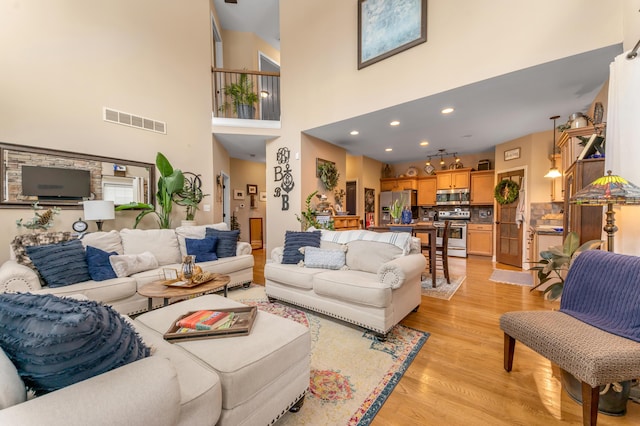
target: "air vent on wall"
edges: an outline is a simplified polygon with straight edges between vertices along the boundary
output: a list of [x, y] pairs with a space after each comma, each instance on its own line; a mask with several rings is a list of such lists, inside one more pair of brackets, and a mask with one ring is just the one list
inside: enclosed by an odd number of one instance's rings
[[110, 122], [114, 123], [151, 131], [166, 134], [166, 124], [167, 123], [146, 118], [104, 107], [104, 120]]

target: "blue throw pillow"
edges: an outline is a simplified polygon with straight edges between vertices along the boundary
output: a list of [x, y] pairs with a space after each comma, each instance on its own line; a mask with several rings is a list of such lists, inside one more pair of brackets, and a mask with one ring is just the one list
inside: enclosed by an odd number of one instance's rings
[[216, 254], [218, 258], [232, 257], [236, 255], [237, 243], [240, 232], [240, 230], [223, 231], [210, 228], [206, 228], [206, 237], [216, 237], [217, 239]]
[[202, 239], [197, 239], [185, 238], [187, 254], [196, 256], [196, 263], [208, 261], [214, 261], [218, 259], [216, 252], [216, 248], [218, 240], [217, 237], [209, 236]]
[[26, 247], [27, 254], [48, 286], [54, 288], [91, 280], [86, 259], [84, 248], [80, 240], [72, 240], [55, 244], [36, 246], [30, 246]]
[[320, 247], [321, 231], [306, 232], [286, 231], [285, 236], [285, 241], [283, 255], [282, 264], [297, 264], [304, 259], [304, 255], [298, 250], [302, 247], [310, 246], [316, 248]]
[[142, 341], [130, 324], [112, 308], [93, 301], [82, 301], [70, 298], [63, 298], [48, 294], [5, 294], [0, 294], [0, 346], [14, 365], [26, 386], [34, 391], [36, 395], [42, 395], [106, 372], [150, 355], [150, 350]]
[[117, 252], [112, 252], [110, 253], [91, 246], [86, 246], [86, 258], [91, 279], [95, 281], [103, 281], [109, 279], [116, 278], [117, 276], [110, 263], [109, 258], [112, 255], [117, 255]]

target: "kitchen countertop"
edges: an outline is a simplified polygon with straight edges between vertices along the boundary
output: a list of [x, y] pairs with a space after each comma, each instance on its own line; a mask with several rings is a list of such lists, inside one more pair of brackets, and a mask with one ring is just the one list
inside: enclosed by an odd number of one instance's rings
[[536, 233], [538, 234], [553, 235], [562, 235], [563, 233], [563, 227], [559, 225], [539, 225], [534, 228]]

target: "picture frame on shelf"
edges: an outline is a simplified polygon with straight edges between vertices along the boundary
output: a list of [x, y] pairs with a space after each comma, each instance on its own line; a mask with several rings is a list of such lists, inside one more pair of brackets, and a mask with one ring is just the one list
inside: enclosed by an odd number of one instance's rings
[[358, 70], [427, 41], [427, 0], [405, 0], [401, 8], [397, 7], [396, 3], [383, 0], [358, 0]]
[[243, 200], [245, 197], [245, 191], [243, 190], [238, 189], [234, 189], [233, 194], [233, 199], [236, 200]]
[[517, 148], [510, 149], [504, 151], [504, 161], [508, 161], [518, 159], [520, 158], [521, 148], [519, 147]]
[[247, 194], [252, 195], [257, 195], [258, 193], [258, 186], [254, 184], [247, 184]]

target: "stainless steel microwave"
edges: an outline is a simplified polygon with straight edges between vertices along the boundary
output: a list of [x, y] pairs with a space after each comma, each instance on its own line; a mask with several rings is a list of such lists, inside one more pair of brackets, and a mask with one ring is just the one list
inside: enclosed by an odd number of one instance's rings
[[446, 190], [436, 190], [436, 205], [470, 205], [470, 193], [469, 189], [450, 189]]

